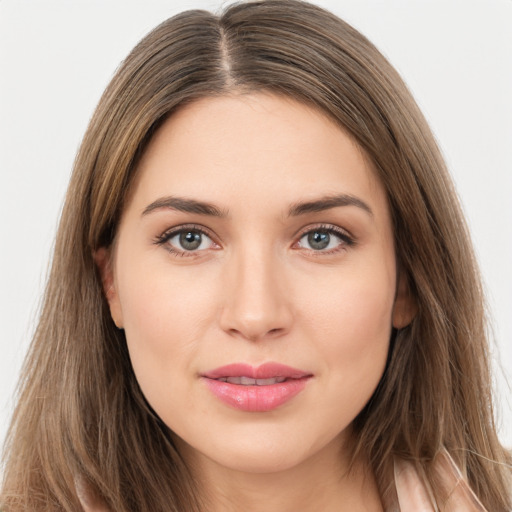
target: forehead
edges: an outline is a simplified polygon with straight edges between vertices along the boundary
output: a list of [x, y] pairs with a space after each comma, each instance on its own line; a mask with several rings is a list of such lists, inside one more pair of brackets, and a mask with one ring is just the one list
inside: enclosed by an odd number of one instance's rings
[[251, 205], [259, 210], [265, 207], [277, 207], [282, 203], [341, 193], [363, 195], [377, 203], [385, 201], [384, 192], [365, 153], [349, 135], [319, 110], [286, 97], [258, 93], [249, 95], [224, 96], [200, 99], [181, 108], [166, 120], [153, 137], [139, 162], [132, 197], [138, 208], [143, 208], [145, 203], [165, 194], [193, 197], [201, 200], [218, 202], [230, 208]]

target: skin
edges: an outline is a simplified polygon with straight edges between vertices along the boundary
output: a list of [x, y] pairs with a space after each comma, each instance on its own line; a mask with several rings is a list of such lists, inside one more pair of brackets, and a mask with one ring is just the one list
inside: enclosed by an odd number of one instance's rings
[[[345, 132], [317, 110], [290, 99], [264, 94], [226, 96], [197, 100], [170, 117], [154, 136], [140, 162], [112, 251], [101, 249], [96, 255], [114, 322], [124, 330], [134, 370], [145, 397], [174, 434], [177, 445], [203, 485], [211, 510], [382, 511], [373, 476], [364, 469], [364, 461], [357, 461], [353, 472], [347, 473], [347, 460], [351, 439], [351, 423], [370, 398], [384, 371], [392, 326], [401, 327], [409, 322], [412, 310], [404, 286], [397, 274], [391, 220], [385, 192], [363, 152]], [[238, 361], [257, 366], [270, 360], [312, 373], [304, 391], [277, 409], [267, 412], [246, 412], [227, 406], [209, 391], [200, 377], [201, 373]], [[289, 211], [295, 204], [346, 193], [365, 203], [372, 213], [355, 204], [289, 216]], [[214, 204], [226, 216], [220, 217], [155, 206], [154, 202], [170, 195]], [[192, 225], [205, 230], [199, 249], [184, 251], [177, 236], [166, 241], [161, 236], [172, 228]], [[312, 246], [307, 234], [319, 229], [340, 229], [344, 238], [330, 232], [327, 250]]]

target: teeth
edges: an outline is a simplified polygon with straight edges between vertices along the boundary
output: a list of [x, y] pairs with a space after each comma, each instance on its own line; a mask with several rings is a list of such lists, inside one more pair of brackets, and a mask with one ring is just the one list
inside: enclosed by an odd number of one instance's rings
[[285, 378], [283, 377], [274, 377], [276, 378], [262, 379], [256, 379], [256, 385], [261, 386], [274, 384], [284, 382]]
[[239, 377], [234, 377], [220, 378], [217, 380], [224, 382], [237, 385], [252, 386], [260, 386], [271, 385], [284, 382], [287, 379], [284, 377], [277, 377], [265, 379], [255, 379], [243, 376]]

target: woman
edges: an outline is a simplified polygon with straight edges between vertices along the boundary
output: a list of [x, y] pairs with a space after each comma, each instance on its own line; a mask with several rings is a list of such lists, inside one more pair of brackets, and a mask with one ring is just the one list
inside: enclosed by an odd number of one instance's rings
[[363, 36], [329, 13], [303, 2], [274, 0], [233, 5], [219, 17], [200, 11], [185, 12], [155, 28], [128, 56], [104, 94], [80, 148], [61, 221], [44, 307], [24, 372], [23, 386], [9, 436], [2, 509], [15, 510], [292, 510], [510, 510], [510, 454], [501, 447], [494, 429], [482, 299], [476, 266], [454, 191], [430, 131], [398, 74]]

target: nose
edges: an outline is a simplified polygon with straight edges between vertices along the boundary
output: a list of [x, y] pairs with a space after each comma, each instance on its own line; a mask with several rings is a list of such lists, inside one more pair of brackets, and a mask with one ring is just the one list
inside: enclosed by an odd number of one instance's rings
[[231, 336], [253, 341], [276, 338], [284, 335], [290, 331], [293, 320], [293, 314], [291, 304], [291, 297], [286, 285], [285, 273], [281, 267], [283, 261], [279, 262], [269, 254], [258, 251], [236, 257], [230, 263], [223, 294], [225, 298], [220, 317], [221, 328]]

